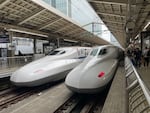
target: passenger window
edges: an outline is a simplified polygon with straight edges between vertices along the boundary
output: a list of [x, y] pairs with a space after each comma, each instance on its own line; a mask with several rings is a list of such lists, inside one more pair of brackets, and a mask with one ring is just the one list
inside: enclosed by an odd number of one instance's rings
[[98, 49], [93, 49], [91, 53], [90, 54], [90, 55], [95, 56], [97, 53]]
[[106, 49], [102, 49], [102, 51], [101, 49], [98, 55], [103, 55], [107, 53], [107, 50]]

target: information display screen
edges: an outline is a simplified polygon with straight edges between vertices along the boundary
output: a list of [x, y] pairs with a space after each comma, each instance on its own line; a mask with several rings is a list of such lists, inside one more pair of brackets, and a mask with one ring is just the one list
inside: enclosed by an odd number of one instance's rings
[[6, 31], [0, 31], [0, 43], [9, 43], [10, 42], [9, 37], [9, 33]]

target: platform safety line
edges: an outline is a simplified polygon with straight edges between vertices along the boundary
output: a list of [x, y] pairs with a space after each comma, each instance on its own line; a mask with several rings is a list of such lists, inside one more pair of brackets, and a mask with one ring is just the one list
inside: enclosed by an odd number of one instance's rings
[[137, 96], [137, 97], [133, 99], [131, 97], [132, 102], [131, 100], [130, 104], [131, 105], [137, 101], [137, 100], [143, 96], [145, 97], [143, 93], [142, 93]]
[[143, 90], [141, 88], [139, 89], [138, 90], [136, 86], [135, 89], [134, 87], [131, 91], [130, 89], [129, 96], [130, 96], [129, 99], [133, 97], [138, 93]]
[[143, 113], [148, 109], [150, 109], [149, 105], [147, 106], [141, 111], [138, 113]]
[[131, 64], [130, 64], [125, 68], [126, 72], [131, 66]]
[[142, 101], [132, 108], [134, 109], [130, 110], [133, 111], [137, 109], [140, 105], [146, 101], [145, 97]]
[[135, 71], [132, 70], [126, 74], [126, 78], [127, 78]]
[[126, 89], [129, 91], [133, 89], [137, 84], [138, 86], [138, 80], [137, 79], [133, 81]]

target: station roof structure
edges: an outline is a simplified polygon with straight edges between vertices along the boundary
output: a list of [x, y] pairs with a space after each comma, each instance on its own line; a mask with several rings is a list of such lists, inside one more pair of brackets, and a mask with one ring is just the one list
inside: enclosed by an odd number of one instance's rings
[[123, 47], [125, 47], [126, 39], [127, 35], [131, 35], [128, 37], [134, 38], [141, 32], [150, 20], [150, 0], [88, 0], [88, 1], [94, 9], [99, 16], [103, 21], [108, 28], [117, 39]]
[[70, 18], [66, 16], [59, 11], [47, 4], [41, 0], [0, 0], [0, 27], [3, 27], [12, 31], [17, 32], [31, 33], [31, 35], [38, 34], [42, 37], [49, 38], [47, 37], [60, 38], [71, 39], [81, 41], [97, 44], [108, 44], [108, 42], [91, 33], [83, 28], [77, 23]]

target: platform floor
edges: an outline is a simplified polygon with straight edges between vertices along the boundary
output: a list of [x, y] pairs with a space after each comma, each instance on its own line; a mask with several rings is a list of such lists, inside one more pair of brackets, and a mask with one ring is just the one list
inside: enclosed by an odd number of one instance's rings
[[105, 102], [104, 106], [102, 110], [102, 113], [127, 113], [126, 108], [127, 108], [126, 105], [127, 104], [126, 93], [125, 88], [126, 90], [126, 85], [125, 76], [124, 76], [125, 74], [124, 67], [119, 67], [117, 71], [111, 86]]
[[5, 110], [0, 111], [0, 113], [52, 113], [62, 104], [73, 94], [65, 87], [64, 83], [60, 83], [62, 84], [56, 85], [50, 89], [46, 91], [39, 93], [41, 94], [36, 94], [17, 103], [12, 105], [8, 108], [4, 109]]

